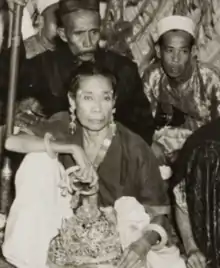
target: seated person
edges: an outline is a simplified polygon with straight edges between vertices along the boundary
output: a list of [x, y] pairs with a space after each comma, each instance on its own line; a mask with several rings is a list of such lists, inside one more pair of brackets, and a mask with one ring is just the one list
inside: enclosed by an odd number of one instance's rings
[[[68, 98], [70, 106], [70, 114], [63, 112], [53, 116], [48, 122], [42, 122], [29, 128], [34, 135], [21, 134], [9, 136], [6, 142], [6, 149], [22, 153], [29, 153], [25, 158], [16, 174], [16, 197], [10, 211], [7, 221], [4, 244], [2, 248], [5, 258], [17, 268], [46, 267], [49, 246], [50, 242], [58, 233], [63, 218], [74, 217], [70, 202], [71, 195], [63, 192], [64, 185], [70, 185], [65, 171], [77, 164], [80, 169], [75, 172], [77, 179], [81, 182], [87, 183], [87, 188], [92, 189], [98, 179], [99, 186], [98, 197], [98, 206], [105, 207], [113, 207], [120, 197], [134, 197], [148, 215], [151, 228], [143, 230], [139, 238], [131, 243], [124, 251], [117, 267], [141, 267], [156, 245], [160, 245], [168, 234], [168, 229], [166, 223], [166, 216], [169, 212], [169, 204], [163, 182], [161, 178], [156, 159], [147, 144], [138, 136], [114, 120], [116, 92], [115, 88], [116, 80], [111, 74], [91, 63], [84, 63], [75, 72], [68, 93]], [[161, 249], [160, 266], [167, 267], [185, 267], [184, 261], [180, 258], [178, 249], [168, 244]]]
[[[154, 128], [149, 102], [145, 97], [143, 90], [142, 81], [138, 72], [136, 63], [132, 61], [128, 58], [112, 51], [104, 49], [99, 46], [101, 35], [101, 21], [99, 0], [61, 0], [59, 3], [59, 9], [57, 12], [59, 23], [59, 29], [57, 29], [60, 38], [54, 51], [46, 51], [31, 59], [25, 59], [24, 46], [21, 46], [17, 94], [17, 101], [31, 96], [38, 100], [42, 106], [45, 116], [49, 117], [58, 112], [68, 110], [68, 103], [66, 91], [66, 84], [68, 83], [72, 73], [82, 62], [93, 61], [107, 69], [117, 77], [117, 89], [116, 112], [115, 116], [118, 121], [142, 137], [146, 142], [151, 143], [152, 136]], [[0, 97], [4, 102], [8, 94], [8, 89], [9, 51], [6, 50], [0, 54]], [[10, 0], [12, 2], [24, 5], [28, 0]]]
[[219, 208], [219, 194], [217, 194], [219, 190], [220, 154], [220, 119], [216, 119], [194, 132], [187, 140], [179, 154], [174, 169], [175, 179], [175, 184], [174, 191], [176, 199], [176, 218], [188, 257], [189, 267], [195, 268], [200, 267], [206, 267], [217, 268], [220, 264], [220, 257], [219, 252], [220, 248], [219, 241], [220, 237], [219, 226], [220, 219]]
[[199, 127], [218, 117], [220, 113], [220, 80], [218, 75], [212, 70], [197, 60], [195, 56], [195, 25], [191, 19], [183, 16], [170, 16], [160, 20], [158, 24], [158, 40], [156, 44], [156, 49], [159, 60], [148, 68], [143, 76], [144, 82], [144, 91], [151, 104], [153, 115], [156, 121], [158, 131], [154, 134], [154, 141], [153, 148], [159, 157], [164, 161], [165, 154], [169, 154], [180, 149], [188, 136]]

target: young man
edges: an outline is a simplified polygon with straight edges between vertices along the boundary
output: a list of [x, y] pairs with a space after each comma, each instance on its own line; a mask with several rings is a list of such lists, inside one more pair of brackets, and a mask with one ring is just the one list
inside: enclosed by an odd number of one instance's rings
[[[75, 68], [83, 61], [96, 61], [96, 62], [116, 75], [118, 96], [116, 103], [116, 112], [115, 116], [117, 120], [141, 136], [147, 141], [150, 142], [152, 134], [152, 128], [150, 128], [152, 121], [150, 106], [144, 95], [142, 84], [136, 64], [127, 58], [119, 55], [111, 51], [107, 51], [99, 47], [100, 35], [100, 24], [99, 1], [95, 0], [91, 0], [87, 1], [83, 0], [79, 1], [75, 0], [62, 0], [59, 4], [59, 9], [58, 11], [62, 28], [57, 29], [64, 42], [59, 42], [55, 51], [48, 51], [30, 60], [21, 59], [18, 97], [23, 98], [26, 96], [34, 97], [40, 102], [44, 109], [45, 114], [49, 116], [58, 111], [68, 109], [68, 103], [66, 97], [66, 90], [65, 86]], [[8, 55], [0, 55], [0, 78], [7, 82], [8, 60]], [[7, 93], [7, 83], [0, 82], [1, 94]], [[25, 3], [25, 0], [18, 1]]]
[[[184, 141], [194, 130], [213, 119], [219, 116], [220, 112], [220, 80], [217, 74], [209, 68], [198, 62], [194, 54], [195, 50], [195, 26], [192, 20], [183, 16], [172, 16], [162, 19], [158, 24], [158, 40], [156, 45], [156, 49], [159, 61], [148, 68], [144, 75], [144, 91], [151, 104], [153, 115], [156, 121], [158, 129], [167, 124], [170, 128], [166, 127], [155, 133], [154, 140], [159, 143], [154, 143], [153, 148], [159, 156], [164, 159], [164, 153], [171, 153], [181, 148]], [[163, 146], [156, 146], [160, 143]]]

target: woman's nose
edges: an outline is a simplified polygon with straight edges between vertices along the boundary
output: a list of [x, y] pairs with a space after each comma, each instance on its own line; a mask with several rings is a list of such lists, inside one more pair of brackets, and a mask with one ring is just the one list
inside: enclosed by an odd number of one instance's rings
[[102, 111], [101, 110], [101, 103], [99, 101], [95, 101], [97, 102], [94, 102], [93, 109], [93, 111], [98, 112]]

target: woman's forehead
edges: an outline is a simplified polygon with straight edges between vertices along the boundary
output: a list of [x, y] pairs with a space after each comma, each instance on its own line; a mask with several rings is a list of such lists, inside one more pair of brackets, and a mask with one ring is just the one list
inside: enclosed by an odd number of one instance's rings
[[111, 92], [112, 90], [112, 85], [108, 77], [107, 77], [100, 75], [94, 75], [92, 76], [83, 76], [80, 78], [79, 87], [79, 91], [84, 92], [90, 92], [96, 94], [96, 93], [98, 94], [102, 93]]

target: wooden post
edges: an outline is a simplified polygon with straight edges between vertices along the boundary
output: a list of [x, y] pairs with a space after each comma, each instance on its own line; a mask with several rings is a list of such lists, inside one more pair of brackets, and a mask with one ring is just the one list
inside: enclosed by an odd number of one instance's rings
[[[15, 4], [14, 9], [11, 38], [11, 51], [9, 77], [8, 100], [7, 105], [6, 122], [6, 126], [5, 139], [13, 133], [14, 123], [14, 117], [16, 94], [17, 84], [18, 78], [19, 56], [20, 47], [21, 31], [21, 26], [23, 10], [22, 6]], [[12, 181], [12, 173], [11, 160], [7, 151], [4, 155], [3, 165], [1, 173], [0, 203], [0, 207], [1, 213], [6, 214], [8, 213], [10, 202], [9, 203], [11, 193]]]

